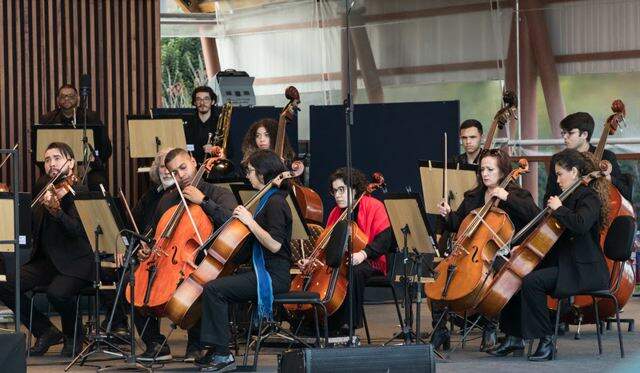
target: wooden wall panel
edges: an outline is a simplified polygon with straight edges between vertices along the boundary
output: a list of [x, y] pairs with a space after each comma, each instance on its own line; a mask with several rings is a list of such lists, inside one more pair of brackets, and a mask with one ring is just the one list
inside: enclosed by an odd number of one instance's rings
[[[34, 177], [31, 166], [33, 155], [30, 150], [30, 127], [44, 113], [55, 108], [55, 90], [63, 84], [68, 83], [78, 87], [81, 74], [91, 74], [92, 84], [90, 107], [97, 112], [108, 128], [114, 151], [108, 165], [108, 173], [112, 192], [121, 187], [131, 200], [136, 200], [140, 179], [136, 172], [137, 165], [128, 157], [128, 132], [126, 128], [126, 115], [147, 113], [151, 107], [161, 106], [160, 30], [159, 0], [0, 0], [0, 148], [11, 148], [16, 142], [20, 142], [22, 190], [30, 191]], [[0, 172], [1, 181], [9, 180], [11, 169], [8, 163]]]

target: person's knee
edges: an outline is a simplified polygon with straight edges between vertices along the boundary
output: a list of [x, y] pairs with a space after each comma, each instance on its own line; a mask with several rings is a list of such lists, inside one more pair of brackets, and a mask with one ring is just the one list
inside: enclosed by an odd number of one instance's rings
[[224, 286], [221, 286], [221, 285], [217, 279], [206, 284], [204, 288], [204, 292], [206, 297], [210, 299], [215, 298], [221, 299], [224, 298]]
[[523, 280], [522, 286], [522, 290], [524, 293], [528, 293], [532, 291], [537, 291], [541, 289], [541, 283], [540, 278], [537, 273], [533, 272], [524, 277]]
[[47, 296], [48, 300], [52, 303], [67, 303], [74, 302], [76, 296], [60, 289], [50, 287], [47, 291]]

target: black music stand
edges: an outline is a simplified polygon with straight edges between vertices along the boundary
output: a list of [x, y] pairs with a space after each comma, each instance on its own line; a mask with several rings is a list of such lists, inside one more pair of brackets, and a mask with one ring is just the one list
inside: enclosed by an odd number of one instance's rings
[[[421, 284], [430, 278], [423, 278], [423, 266], [426, 262], [428, 269], [432, 270], [430, 265], [436, 253], [432, 230], [430, 229], [423, 206], [417, 193], [399, 193], [395, 194], [386, 194], [384, 203], [396, 241], [402, 244], [404, 274], [401, 277], [404, 289], [405, 315], [403, 329], [392, 337], [386, 344], [400, 336], [404, 337], [404, 344], [418, 343], [424, 343], [420, 337], [420, 309], [422, 301], [422, 293]], [[416, 299], [416, 330], [412, 329], [413, 321], [413, 304], [412, 300], [415, 293]]]
[[[128, 354], [110, 341], [118, 339], [124, 342], [130, 342], [133, 347], [131, 353], [135, 355], [134, 329], [132, 327], [130, 341], [126, 341], [119, 336], [111, 333], [112, 316], [105, 332], [100, 332], [100, 316], [99, 312], [101, 284], [100, 274], [103, 260], [114, 257], [121, 252], [125, 252], [127, 240], [121, 235], [122, 221], [112, 198], [103, 189], [102, 193], [97, 192], [81, 193], [77, 194], [74, 203], [94, 253], [95, 275], [93, 286], [95, 292], [93, 313], [89, 338], [91, 342], [69, 363], [65, 369], [67, 371], [80, 360], [80, 366], [84, 365], [85, 361], [92, 355], [100, 353], [109, 355], [119, 358], [123, 357], [128, 360]], [[117, 305], [119, 293], [114, 303], [111, 316]], [[115, 264], [109, 263], [108, 267], [115, 268]], [[147, 369], [141, 366], [136, 369]], [[109, 346], [110, 350], [104, 349]], [[130, 252], [128, 258], [130, 262]]]

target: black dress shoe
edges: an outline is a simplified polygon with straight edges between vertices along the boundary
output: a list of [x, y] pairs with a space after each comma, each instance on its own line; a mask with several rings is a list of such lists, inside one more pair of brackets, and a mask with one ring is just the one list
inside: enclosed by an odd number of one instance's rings
[[197, 348], [190, 348], [188, 347], [183, 361], [185, 362], [194, 363], [195, 361], [200, 359], [204, 357], [207, 353], [207, 352], [208, 351]]
[[140, 355], [137, 359], [142, 362], [161, 362], [170, 360], [173, 358], [169, 347], [166, 343], [163, 345], [158, 342], [151, 342], [147, 347], [144, 353]]
[[435, 350], [440, 349], [441, 346], [443, 351], [448, 351], [450, 348], [450, 335], [449, 330], [445, 328], [441, 328], [433, 332], [432, 337], [431, 335], [430, 342]]
[[236, 369], [236, 363], [233, 354], [223, 355], [219, 355], [212, 353], [208, 353], [201, 359], [196, 359], [195, 364], [199, 367], [201, 372], [222, 372], [231, 371]]
[[488, 327], [483, 330], [483, 332], [482, 339], [480, 347], [480, 351], [487, 351], [497, 346], [497, 335], [495, 327]]
[[76, 356], [78, 354], [82, 351], [84, 344], [84, 340], [83, 336], [77, 336], [75, 343], [75, 351], [74, 348], [74, 342], [73, 337], [65, 336], [64, 344], [61, 352], [61, 356], [66, 357], [74, 357], [74, 352]]
[[45, 354], [51, 346], [56, 345], [62, 343], [64, 339], [64, 335], [56, 328], [52, 326], [36, 339], [34, 346], [30, 348], [29, 352], [30, 356], [41, 356]]
[[502, 357], [511, 354], [514, 356], [522, 356], [524, 351], [524, 341], [522, 338], [511, 336], [507, 336], [503, 342], [495, 348], [487, 350], [486, 352], [494, 356]]
[[533, 361], [540, 361], [551, 360], [553, 357], [553, 350], [554, 346], [553, 341], [553, 336], [547, 335], [540, 339], [536, 352], [532, 355], [528, 357], [528, 360]]

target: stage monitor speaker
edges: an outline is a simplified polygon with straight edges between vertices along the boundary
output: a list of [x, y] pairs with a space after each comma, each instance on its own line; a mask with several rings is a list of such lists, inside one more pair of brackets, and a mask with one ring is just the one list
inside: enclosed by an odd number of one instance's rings
[[0, 366], [3, 372], [26, 372], [26, 357], [25, 346], [26, 342], [24, 333], [6, 333], [0, 333]]
[[325, 373], [344, 372], [355, 373], [360, 372], [367, 373], [386, 372], [390, 373], [411, 372], [421, 372], [430, 373], [436, 371], [432, 345], [428, 344], [419, 345], [394, 346], [328, 348], [320, 349], [298, 349], [285, 352], [279, 362], [279, 372], [286, 373]]

